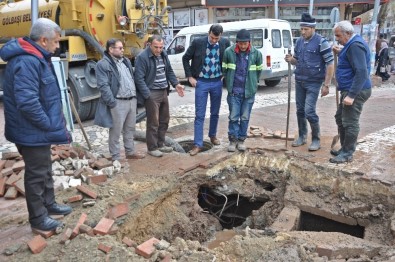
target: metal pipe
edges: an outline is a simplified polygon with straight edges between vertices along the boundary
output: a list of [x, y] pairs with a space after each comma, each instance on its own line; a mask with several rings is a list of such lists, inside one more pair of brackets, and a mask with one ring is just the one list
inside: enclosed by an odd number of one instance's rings
[[75, 3], [75, 0], [73, 0], [71, 1], [72, 13], [72, 21], [76, 21], [78, 20], [77, 11]]
[[310, 0], [309, 9], [309, 14], [312, 15], [313, 13], [313, 8], [314, 0]]
[[65, 36], [80, 36], [96, 49], [103, 57], [104, 55], [104, 49], [92, 36], [85, 32], [81, 30], [77, 29], [66, 29], [65, 32]]
[[278, 0], [275, 0], [274, 3], [275, 19], [276, 19], [280, 18], [278, 16]]
[[31, 23], [32, 25], [37, 21], [38, 17], [38, 0], [32, 0], [31, 3]]

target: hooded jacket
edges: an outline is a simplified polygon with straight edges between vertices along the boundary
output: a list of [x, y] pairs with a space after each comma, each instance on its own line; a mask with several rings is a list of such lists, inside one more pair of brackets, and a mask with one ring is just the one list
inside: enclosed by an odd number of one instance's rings
[[29, 38], [25, 37], [11, 40], [4, 45], [0, 50], [0, 56], [7, 64], [4, 75], [3, 90], [4, 109], [5, 119], [5, 136], [7, 140], [16, 144], [27, 146], [41, 146], [53, 144], [63, 144], [70, 143], [72, 139], [67, 130], [65, 120], [62, 111], [62, 105], [60, 88], [50, 59], [51, 54], [42, 48]]

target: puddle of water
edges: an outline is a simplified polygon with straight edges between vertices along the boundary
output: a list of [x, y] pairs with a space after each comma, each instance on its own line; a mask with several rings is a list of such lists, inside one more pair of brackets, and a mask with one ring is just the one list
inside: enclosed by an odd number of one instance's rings
[[219, 246], [221, 242], [225, 242], [228, 241], [234, 237], [237, 233], [233, 230], [228, 230], [224, 231], [220, 231], [215, 234], [215, 239], [208, 243], [208, 249], [213, 249]]

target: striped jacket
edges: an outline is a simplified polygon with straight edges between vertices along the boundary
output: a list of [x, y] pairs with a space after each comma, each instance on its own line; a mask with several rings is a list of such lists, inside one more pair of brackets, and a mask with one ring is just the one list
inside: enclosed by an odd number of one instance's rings
[[[261, 52], [255, 48], [251, 46], [249, 54], [248, 63], [248, 68], [246, 81], [245, 86], [245, 98], [252, 97], [256, 93], [260, 76], [262, 69], [263, 64], [262, 56]], [[234, 78], [236, 70], [236, 55], [237, 55], [235, 51], [236, 45], [232, 45], [225, 50], [224, 56], [222, 62], [222, 68], [223, 74], [228, 92], [232, 93]]]

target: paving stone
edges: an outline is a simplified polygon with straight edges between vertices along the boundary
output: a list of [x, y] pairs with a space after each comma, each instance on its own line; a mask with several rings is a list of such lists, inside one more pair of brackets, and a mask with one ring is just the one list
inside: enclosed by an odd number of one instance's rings
[[6, 167], [4, 168], [3, 168], [1, 172], [1, 176], [4, 177], [9, 176], [13, 174], [13, 170], [12, 167]]
[[5, 166], [6, 162], [6, 160], [0, 160], [0, 173], [2, 171]]
[[110, 161], [104, 158], [100, 158], [102, 159], [99, 159], [94, 162], [94, 166], [98, 168], [98, 169], [102, 169], [103, 168], [112, 166], [112, 161]]
[[6, 187], [6, 180], [9, 178], [5, 177], [0, 177], [0, 197], [4, 196]]
[[89, 184], [93, 183], [94, 184], [98, 184], [103, 183], [107, 181], [107, 175], [92, 175], [94, 176], [89, 176], [87, 179], [87, 183]]
[[85, 224], [81, 224], [79, 228], [80, 233], [82, 233], [86, 234], [90, 236], [94, 236], [93, 228]]
[[17, 172], [22, 170], [25, 169], [25, 163], [22, 159], [21, 161], [18, 161], [13, 164], [12, 168], [14, 172]]
[[284, 207], [274, 222], [270, 227], [272, 229], [276, 231], [286, 232], [288, 231], [292, 231], [296, 229], [297, 229], [298, 223], [300, 220], [301, 211], [296, 207]]
[[129, 247], [135, 247], [137, 246], [136, 242], [132, 240], [126, 236], [125, 236], [122, 241], [122, 242], [128, 246]]
[[14, 173], [7, 179], [6, 184], [8, 186], [13, 186], [17, 181], [21, 179], [21, 176]]
[[22, 156], [17, 152], [3, 152], [2, 156], [2, 160], [8, 160], [20, 158]]
[[24, 197], [25, 195], [25, 190], [24, 179], [22, 179], [18, 180], [15, 184], [14, 182], [14, 186], [18, 192], [22, 194]]

